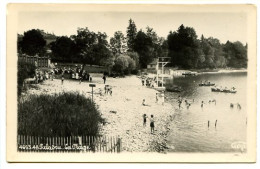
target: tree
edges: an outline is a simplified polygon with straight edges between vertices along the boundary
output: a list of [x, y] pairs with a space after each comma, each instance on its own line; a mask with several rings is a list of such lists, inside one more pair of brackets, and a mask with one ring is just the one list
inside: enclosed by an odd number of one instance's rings
[[124, 55], [122, 55], [118, 56], [115, 60], [115, 64], [113, 68], [114, 71], [119, 73], [120, 75], [124, 75], [124, 71], [127, 69], [128, 65], [129, 65], [128, 60]]
[[127, 55], [122, 55], [122, 54], [118, 56], [115, 60], [115, 64], [113, 68], [113, 70], [121, 75], [129, 74], [130, 73], [134, 70], [136, 69], [136, 65], [134, 60], [129, 56]]
[[107, 35], [104, 33], [99, 32], [97, 33], [91, 31], [87, 28], [79, 28], [77, 31], [77, 35], [72, 36], [72, 38], [75, 42], [76, 48], [77, 53], [76, 51], [75, 58], [76, 56], [77, 60], [83, 63], [83, 65], [82, 69], [84, 69], [84, 66], [87, 64], [93, 65], [94, 64], [100, 65], [102, 60], [111, 56], [111, 53], [108, 48]]
[[169, 57], [171, 57], [171, 65], [174, 66], [179, 66], [183, 68], [193, 68], [197, 67], [197, 65], [199, 58], [200, 51], [198, 50], [199, 48], [199, 41], [197, 40], [197, 36], [195, 31], [194, 29], [190, 27], [186, 27], [182, 25], [178, 28], [177, 32], [170, 32], [167, 38], [169, 53]]
[[129, 26], [127, 28], [127, 44], [129, 51], [134, 51], [134, 43], [137, 33], [137, 29], [135, 23], [131, 18], [129, 21]]
[[61, 36], [63, 37], [58, 37], [55, 41], [50, 44], [53, 55], [55, 59], [70, 61], [72, 60], [72, 56], [74, 52], [75, 45], [73, 41], [69, 38], [65, 36]]
[[43, 37], [43, 36], [39, 30], [32, 29], [24, 33], [24, 35], [21, 42], [20, 43], [22, 52], [28, 55], [33, 56], [37, 54], [40, 56], [43, 56], [45, 52], [45, 48], [46, 42]]
[[167, 57], [168, 52], [166, 51], [168, 51], [167, 47], [167, 43], [164, 38], [158, 37], [157, 33], [153, 30], [154, 29], [148, 26], [146, 28], [146, 35], [152, 40], [152, 44], [151, 46], [153, 49], [153, 53], [151, 54], [154, 58], [163, 57]]
[[243, 44], [242, 43], [238, 41], [233, 43], [229, 41], [228, 40], [224, 46], [223, 45], [223, 50], [225, 53], [225, 57], [227, 60], [227, 66], [231, 67], [240, 68], [246, 68], [247, 66], [247, 46], [243, 46]]
[[135, 40], [134, 41], [134, 51], [136, 51], [138, 53], [139, 57], [140, 67], [142, 68], [146, 68], [147, 64], [148, 64], [153, 60], [154, 56], [154, 50], [153, 46], [152, 39], [148, 36], [141, 30], [137, 33]]
[[114, 33], [114, 37], [110, 38], [110, 44], [112, 52], [114, 55], [117, 54], [122, 54], [127, 52], [127, 44], [126, 39], [124, 35], [121, 31], [118, 31]]
[[135, 62], [135, 66], [138, 70], [140, 67], [139, 60], [139, 56], [137, 52], [128, 52], [125, 54], [131, 57], [129, 58], [132, 58]]
[[108, 71], [109, 76], [110, 75], [113, 67], [115, 64], [115, 58], [111, 56], [112, 57], [105, 58], [100, 61], [101, 65], [106, 67]]

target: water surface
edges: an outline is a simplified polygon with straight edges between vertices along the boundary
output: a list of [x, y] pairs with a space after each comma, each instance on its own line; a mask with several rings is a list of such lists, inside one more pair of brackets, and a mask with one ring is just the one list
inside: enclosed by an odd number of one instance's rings
[[[175, 78], [167, 83], [180, 86], [184, 89], [183, 92], [179, 93], [166, 92], [166, 102], [170, 103], [176, 107], [175, 113], [172, 117], [172, 121], [170, 125], [170, 132], [167, 144], [171, 147], [170, 152], [231, 152], [240, 151], [231, 148], [231, 144], [235, 142], [246, 142], [247, 114], [246, 96], [247, 82], [247, 73], [236, 72], [234, 73], [204, 74], [196, 76]], [[220, 86], [229, 88], [234, 87], [236, 88], [237, 92], [236, 94], [211, 92], [211, 87], [201, 87], [197, 85], [201, 82], [207, 80]], [[182, 108], [178, 109], [177, 99], [179, 95], [183, 98]], [[192, 105], [187, 109], [185, 105], [184, 100], [188, 100]], [[236, 107], [237, 102], [241, 105], [242, 109], [240, 110]], [[208, 101], [214, 99], [216, 100], [216, 104]], [[234, 103], [234, 108], [230, 108], [230, 103]], [[205, 104], [201, 109], [201, 103], [203, 100]], [[214, 126], [217, 119], [217, 127]], [[208, 125], [208, 120], [209, 122], [209, 128]]]

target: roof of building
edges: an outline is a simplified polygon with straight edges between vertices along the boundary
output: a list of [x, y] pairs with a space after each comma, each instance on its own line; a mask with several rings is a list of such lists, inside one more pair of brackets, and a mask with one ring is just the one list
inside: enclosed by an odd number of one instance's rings
[[152, 59], [154, 60], [147, 65], [157, 65], [157, 59]]

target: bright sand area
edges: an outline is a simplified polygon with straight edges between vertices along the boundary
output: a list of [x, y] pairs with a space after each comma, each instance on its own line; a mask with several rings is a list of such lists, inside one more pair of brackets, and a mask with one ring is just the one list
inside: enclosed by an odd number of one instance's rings
[[[169, 128], [171, 118], [170, 118], [174, 111], [173, 107], [168, 103], [160, 104], [162, 103], [156, 103], [156, 90], [142, 86], [141, 81], [137, 76], [130, 76], [123, 78], [107, 78], [106, 84], [112, 86], [113, 90], [112, 96], [105, 94], [104, 86], [102, 75], [97, 74], [93, 75], [93, 83], [97, 84], [94, 90], [94, 102], [97, 104], [102, 116], [106, 122], [101, 128], [100, 134], [106, 136], [118, 136], [122, 138], [122, 147], [123, 151], [132, 152], [139, 152], [156, 151], [161, 152], [166, 148], [167, 135]], [[80, 84], [78, 80], [64, 80], [63, 86], [60, 79], [54, 79], [53, 81], [47, 80], [38, 85], [39, 89], [38, 90], [32, 89], [28, 90], [28, 94], [38, 94], [42, 93], [51, 94], [70, 91], [76, 91], [83, 94], [87, 97], [91, 97], [91, 87], [89, 87], [89, 82], [83, 82]], [[154, 115], [155, 125], [155, 130], [154, 134], [151, 134], [150, 125], [150, 118], [152, 114]], [[143, 113], [148, 116], [146, 126], [143, 126]], [[143, 98], [148, 106], [143, 106], [142, 104]]]

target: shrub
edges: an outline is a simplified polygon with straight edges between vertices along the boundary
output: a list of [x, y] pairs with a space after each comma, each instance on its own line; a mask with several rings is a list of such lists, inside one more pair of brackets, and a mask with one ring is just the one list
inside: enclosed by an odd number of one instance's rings
[[29, 63], [19, 60], [18, 63], [18, 72], [17, 76], [18, 84], [18, 95], [19, 97], [21, 93], [23, 88], [23, 83], [26, 78], [29, 78], [34, 76], [36, 67], [35, 66], [34, 64]]
[[129, 56], [127, 55], [120, 55], [116, 58], [115, 62], [115, 66], [114, 64], [113, 71], [114, 71], [118, 73], [122, 76], [126, 75], [131, 73], [132, 70], [136, 69], [136, 65], [135, 61]]
[[89, 99], [82, 95], [78, 93], [60, 93], [62, 94], [50, 95], [43, 94], [39, 95], [31, 95], [24, 101], [18, 102], [18, 134], [22, 135], [43, 136], [41, 137], [48, 136], [46, 137], [57, 136], [63, 137], [66, 136], [71, 136], [88, 135], [97, 136], [99, 129], [99, 123], [103, 121], [97, 108], [95, 104]]

